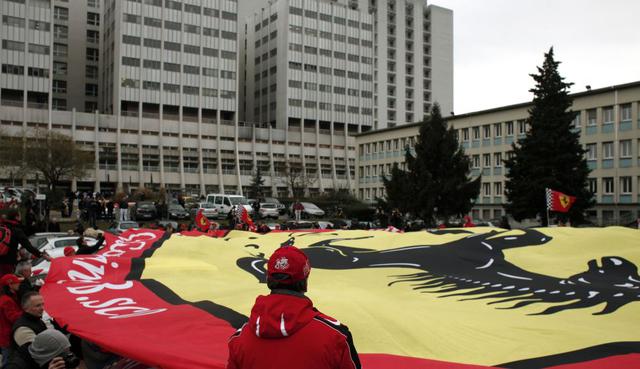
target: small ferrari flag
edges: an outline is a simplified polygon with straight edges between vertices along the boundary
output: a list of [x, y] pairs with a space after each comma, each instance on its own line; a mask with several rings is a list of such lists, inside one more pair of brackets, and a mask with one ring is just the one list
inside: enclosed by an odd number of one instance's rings
[[206, 232], [210, 227], [211, 223], [207, 217], [202, 213], [202, 209], [200, 209], [197, 214], [195, 218], [195, 221], [196, 225], [201, 231]]
[[561, 192], [546, 188], [546, 199], [547, 209], [551, 211], [562, 212], [568, 212], [571, 207], [576, 200], [576, 197], [567, 195]]
[[242, 207], [241, 210], [241, 219], [242, 223], [247, 224], [249, 228], [249, 230], [255, 230], [255, 226], [253, 221], [250, 216], [246, 208]]

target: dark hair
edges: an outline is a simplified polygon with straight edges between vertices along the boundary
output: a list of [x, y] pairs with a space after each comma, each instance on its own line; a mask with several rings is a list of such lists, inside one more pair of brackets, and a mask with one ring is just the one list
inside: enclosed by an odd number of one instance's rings
[[40, 293], [36, 291], [27, 291], [22, 297], [21, 302], [21, 306], [24, 310], [28, 302], [30, 301], [31, 297], [35, 296], [40, 295]]
[[288, 274], [280, 273], [274, 273], [269, 277], [267, 279], [267, 285], [269, 289], [283, 289], [290, 290], [298, 292], [307, 292], [307, 279], [302, 280], [292, 283], [289, 281], [290, 277]]

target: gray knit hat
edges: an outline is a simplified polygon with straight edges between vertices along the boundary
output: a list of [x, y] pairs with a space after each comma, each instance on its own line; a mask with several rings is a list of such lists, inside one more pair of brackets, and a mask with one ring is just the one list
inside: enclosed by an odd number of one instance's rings
[[64, 334], [54, 329], [48, 329], [38, 334], [37, 334], [33, 342], [29, 347], [29, 352], [31, 356], [38, 365], [41, 366], [45, 364], [69, 348], [70, 348], [70, 342]]

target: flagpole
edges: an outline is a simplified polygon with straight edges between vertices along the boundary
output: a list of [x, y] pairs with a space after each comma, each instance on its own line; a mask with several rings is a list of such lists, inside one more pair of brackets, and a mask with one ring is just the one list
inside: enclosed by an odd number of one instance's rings
[[550, 225], [550, 215], [549, 210], [550, 206], [548, 198], [549, 196], [549, 189], [547, 188], [545, 188], [545, 201], [546, 205], [547, 223], [547, 227], [551, 226]]

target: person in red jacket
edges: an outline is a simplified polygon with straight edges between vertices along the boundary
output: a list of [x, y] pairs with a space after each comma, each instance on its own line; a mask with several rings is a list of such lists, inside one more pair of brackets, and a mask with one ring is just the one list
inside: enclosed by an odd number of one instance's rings
[[17, 293], [21, 282], [20, 278], [13, 274], [5, 274], [0, 280], [0, 285], [2, 289], [2, 293], [0, 296], [0, 346], [2, 354], [2, 368], [7, 364], [9, 349], [11, 341], [12, 326], [16, 320], [22, 316], [23, 312], [17, 299]]
[[313, 307], [312, 301], [305, 295], [310, 268], [309, 261], [306, 255], [296, 247], [283, 245], [273, 253], [267, 264], [267, 283], [272, 293], [265, 296], [258, 296], [252, 309], [249, 322], [233, 334], [229, 341], [228, 369], [282, 369], [361, 369], [360, 361], [348, 328], [337, 320], [323, 314]]

